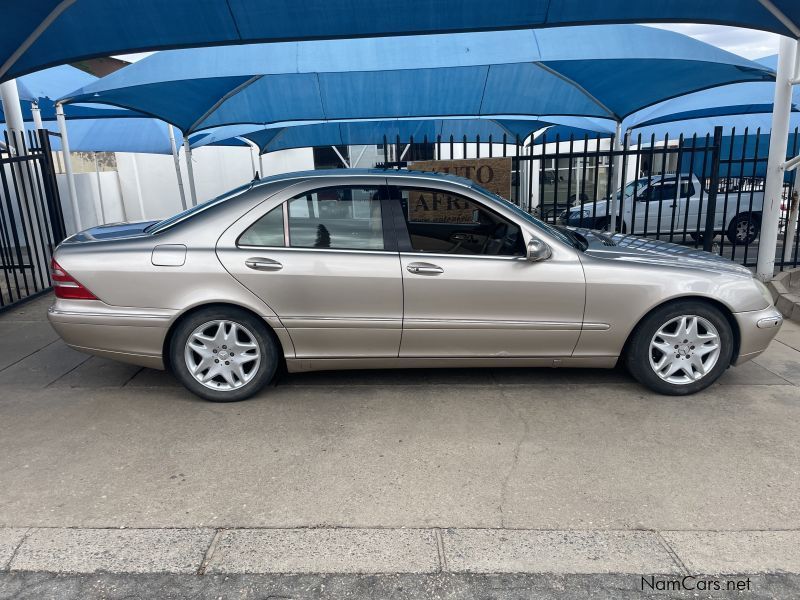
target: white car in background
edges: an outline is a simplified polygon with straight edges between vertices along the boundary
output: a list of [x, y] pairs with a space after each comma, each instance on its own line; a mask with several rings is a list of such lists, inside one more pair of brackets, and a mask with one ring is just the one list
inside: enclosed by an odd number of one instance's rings
[[[640, 235], [652, 235], [669, 233], [688, 234], [698, 239], [705, 230], [708, 193], [695, 175], [683, 174], [665, 174], [642, 178], [629, 182], [624, 188], [621, 201], [619, 189], [616, 193], [618, 207], [622, 206], [622, 232]], [[764, 192], [742, 189], [717, 194], [714, 224], [715, 232], [724, 234], [732, 244], [745, 245], [752, 243], [759, 236]], [[566, 225], [600, 230], [607, 229], [609, 222], [609, 198], [597, 201], [579, 204], [562, 213], [561, 219]]]

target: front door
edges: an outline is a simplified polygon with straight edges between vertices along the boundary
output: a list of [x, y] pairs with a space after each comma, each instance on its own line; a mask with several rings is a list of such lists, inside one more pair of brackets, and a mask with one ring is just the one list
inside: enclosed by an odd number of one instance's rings
[[340, 358], [366, 356], [396, 357], [399, 349], [402, 323], [402, 281], [399, 258], [393, 237], [384, 235], [385, 187], [336, 186], [310, 190], [277, 205], [270, 203], [242, 233], [225, 234], [218, 247], [218, 255], [227, 270], [275, 311], [286, 328], [294, 344], [297, 358]]
[[654, 236], [658, 234], [669, 234], [676, 226], [676, 222], [682, 218], [682, 202], [678, 195], [678, 189], [675, 181], [657, 182], [645, 188], [636, 200], [636, 209], [634, 233], [638, 235]]
[[526, 240], [519, 226], [482, 203], [476, 197], [432, 188], [399, 187], [390, 189], [397, 222], [404, 291], [404, 320], [400, 357], [569, 357], [578, 341], [583, 318], [585, 287], [582, 267], [571, 249], [555, 248], [552, 259], [536, 263], [526, 260]]

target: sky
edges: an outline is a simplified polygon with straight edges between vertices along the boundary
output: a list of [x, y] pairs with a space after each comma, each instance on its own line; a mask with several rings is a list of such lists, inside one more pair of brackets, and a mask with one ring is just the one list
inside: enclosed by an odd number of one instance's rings
[[756, 59], [778, 53], [779, 36], [775, 34], [754, 30], [723, 26], [694, 24], [660, 24], [651, 26], [671, 30], [689, 36], [737, 54], [749, 59]]

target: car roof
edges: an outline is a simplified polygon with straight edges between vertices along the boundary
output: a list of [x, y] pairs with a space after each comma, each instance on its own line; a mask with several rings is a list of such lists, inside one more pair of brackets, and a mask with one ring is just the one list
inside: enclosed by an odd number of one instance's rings
[[380, 176], [388, 179], [404, 177], [408, 177], [431, 180], [447, 181], [470, 187], [475, 183], [468, 179], [449, 174], [426, 171], [420, 171], [404, 169], [373, 169], [360, 168], [356, 169], [338, 169], [310, 170], [286, 173], [270, 176], [251, 183], [254, 188], [262, 185], [276, 183], [286, 180], [338, 177], [371, 177]]

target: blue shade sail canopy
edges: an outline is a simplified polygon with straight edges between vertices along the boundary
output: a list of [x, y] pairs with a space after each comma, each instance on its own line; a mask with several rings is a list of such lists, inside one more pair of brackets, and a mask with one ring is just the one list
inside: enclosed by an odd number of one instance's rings
[[695, 0], [606, 0], [600, 3], [587, 0], [464, 0], [409, 0], [391, 3], [384, 0], [270, 0], [126, 0], [39, 0], [28, 2], [4, 1], [0, 26], [0, 79], [9, 79], [50, 66], [88, 58], [141, 51], [263, 42], [424, 34], [619, 23], [674, 22], [710, 23], [759, 29], [796, 37], [800, 32], [800, 4], [795, 0], [771, 0], [771, 5], [782, 14], [775, 15], [758, 0], [699, 1]]
[[[647, 108], [628, 117], [622, 125], [626, 128], [642, 128], [671, 122], [734, 116], [772, 113], [775, 90], [775, 82], [744, 82], [705, 90], [669, 100]], [[777, 54], [755, 61], [774, 70], [777, 65]], [[793, 94], [792, 111], [800, 111], [800, 88], [795, 87]]]
[[391, 38], [320, 41], [194, 49], [157, 53], [65, 96], [70, 103], [95, 102], [131, 109], [171, 122], [186, 133], [232, 124], [275, 124], [285, 122], [360, 119], [426, 118], [518, 115], [528, 117], [544, 115], [583, 116], [616, 120], [660, 101], [715, 86], [737, 82], [773, 80], [773, 70], [675, 32], [634, 25], [619, 25]]
[[435, 142], [440, 139], [443, 144], [448, 144], [452, 135], [454, 144], [462, 144], [465, 137], [469, 143], [473, 143], [479, 138], [482, 143], [502, 144], [504, 140], [510, 145], [525, 143], [528, 137], [536, 132], [554, 126], [554, 122], [562, 122], [564, 127], [581, 137], [588, 135], [593, 139], [598, 136], [597, 129], [607, 135], [614, 132], [614, 123], [575, 118], [554, 117], [549, 120], [513, 118], [500, 119], [410, 119], [398, 120], [319, 122], [261, 128], [245, 125], [231, 125], [196, 134], [189, 139], [193, 148], [208, 145], [247, 145], [247, 140], [256, 145], [261, 153], [296, 148], [341, 145], [363, 145], [401, 142]]
[[[54, 101], [78, 87], [90, 84], [100, 79], [68, 64], [23, 76], [17, 82], [24, 121], [31, 121], [33, 117], [31, 111], [32, 103], [37, 102], [43, 120], [52, 120], [56, 118]], [[136, 117], [141, 118], [145, 115], [129, 110], [102, 104], [76, 104], [64, 106], [65, 116], [69, 119], [83, 119]], [[0, 105], [0, 123], [5, 123], [5, 116]]]
[[[166, 123], [151, 118], [108, 118], [104, 119], [83, 119], [70, 122], [68, 128], [70, 151], [75, 152], [124, 152], [162, 154], [172, 154], [171, 146]], [[58, 124], [54, 121], [44, 121], [43, 124], [46, 129], [54, 134], [58, 134]], [[53, 150], [61, 150], [60, 135], [51, 135], [50, 140]], [[34, 127], [32, 123], [26, 123], [26, 130], [33, 131]], [[5, 129], [5, 125], [0, 125], [0, 140]]]

